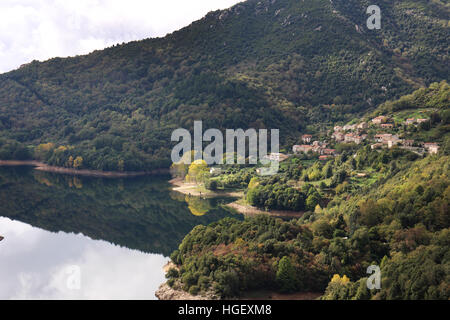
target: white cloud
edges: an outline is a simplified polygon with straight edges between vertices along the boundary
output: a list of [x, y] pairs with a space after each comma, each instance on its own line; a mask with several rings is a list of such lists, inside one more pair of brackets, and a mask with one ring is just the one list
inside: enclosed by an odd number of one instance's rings
[[210, 11], [229, 7], [242, 0], [89, 0], [1, 0], [0, 5], [0, 72], [5, 72], [17, 68], [22, 64], [35, 60], [43, 60], [58, 56], [63, 57], [89, 53], [96, 49], [101, 49], [114, 44], [147, 38], [163, 36], [178, 29], [202, 17]]
[[[53, 233], [30, 226], [24, 223], [0, 217], [0, 230], [5, 239], [0, 242], [0, 299], [156, 299], [155, 292], [161, 283], [165, 281], [163, 267], [169, 259], [159, 254], [149, 254], [117, 246], [104, 241], [96, 241], [79, 234]], [[68, 286], [69, 277], [73, 275], [72, 265], [79, 268], [80, 287], [77, 291]]]

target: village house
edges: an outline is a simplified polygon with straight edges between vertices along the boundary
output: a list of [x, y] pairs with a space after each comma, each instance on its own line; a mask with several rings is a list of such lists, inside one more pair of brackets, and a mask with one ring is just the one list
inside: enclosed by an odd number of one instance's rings
[[395, 126], [391, 123], [385, 123], [381, 124], [381, 127], [383, 128], [390, 129], [391, 129]]
[[360, 144], [364, 139], [363, 137], [353, 133], [349, 133], [345, 135], [344, 140], [346, 143], [350, 143], [352, 142], [356, 144]]
[[319, 157], [320, 162], [321, 161], [325, 161], [329, 159], [331, 157], [327, 155], [322, 155], [320, 156]]
[[397, 145], [401, 143], [403, 141], [400, 139], [391, 139], [387, 140], [387, 142], [388, 148], [392, 148], [392, 147]]
[[407, 147], [412, 147], [414, 143], [414, 140], [403, 140], [403, 145]]
[[312, 139], [312, 135], [306, 134], [302, 136], [302, 141], [305, 143], [310, 143]]
[[439, 151], [440, 146], [436, 143], [424, 143], [423, 146], [430, 154], [437, 154]]
[[340, 142], [344, 141], [345, 135], [341, 132], [334, 132], [332, 136], [332, 137], [335, 141]]
[[378, 134], [374, 136], [375, 141], [379, 143], [384, 143], [384, 142], [388, 143], [386, 142], [394, 136], [391, 134]]
[[363, 130], [368, 128], [368, 124], [365, 122], [363, 122], [357, 125], [357, 127], [358, 129]]
[[371, 150], [374, 150], [383, 148], [384, 145], [381, 143], [376, 143], [371, 145]]
[[388, 118], [385, 116], [379, 116], [377, 117], [373, 119], [372, 118], [372, 123], [375, 124], [379, 125], [387, 122]]
[[310, 145], [294, 145], [293, 147], [293, 151], [295, 154], [312, 152], [317, 153], [320, 155], [326, 155], [333, 156], [336, 154], [336, 150], [332, 149], [326, 148], [328, 144], [325, 140], [324, 142], [315, 141]]
[[302, 153], [309, 153], [307, 152], [312, 151], [313, 147], [310, 145], [294, 145], [293, 147], [293, 151], [295, 154]]
[[408, 118], [410, 119], [406, 119], [405, 124], [407, 125], [411, 125], [415, 123], [416, 121], [416, 119], [414, 118]]
[[334, 149], [325, 149], [327, 148], [321, 150], [323, 155], [336, 155], [336, 150]]
[[344, 131], [354, 131], [357, 127], [357, 125], [355, 124], [353, 125], [345, 125], [343, 128]]
[[270, 153], [269, 155], [265, 155], [263, 158], [267, 160], [273, 161], [277, 161], [281, 162], [286, 160], [289, 156], [282, 153]]
[[380, 143], [388, 146], [388, 148], [391, 148], [396, 145], [401, 143], [402, 141], [403, 140], [399, 139], [398, 135], [386, 134], [378, 134], [374, 136], [376, 143]]
[[322, 148], [318, 145], [314, 145], [316, 146], [313, 146], [312, 150], [313, 152], [321, 154], [321, 152]]
[[340, 126], [335, 126], [334, 128], [334, 132], [338, 132], [343, 131], [343, 128]]

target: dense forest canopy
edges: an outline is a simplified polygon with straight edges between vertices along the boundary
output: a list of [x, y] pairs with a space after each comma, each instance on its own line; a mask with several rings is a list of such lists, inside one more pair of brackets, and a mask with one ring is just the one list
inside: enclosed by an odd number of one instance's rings
[[450, 64], [448, 60], [449, 14], [448, 5], [440, 1], [411, 0], [405, 1], [378, 0], [383, 16], [381, 30], [368, 30], [366, 26], [366, 9], [371, 3], [364, 0], [262, 0], [249, 0], [226, 10], [212, 12], [202, 19], [181, 30], [162, 38], [131, 42], [81, 56], [66, 59], [56, 58], [42, 63], [35, 61], [9, 73], [0, 75], [0, 136], [5, 147], [0, 155], [1, 159], [18, 159], [37, 158], [55, 165], [105, 170], [134, 171], [169, 166], [170, 134], [177, 127], [191, 128], [193, 120], [203, 120], [205, 127], [226, 128], [280, 128], [282, 144], [290, 145], [308, 125], [349, 119], [356, 114], [362, 114], [387, 100], [397, 98], [415, 88], [448, 78]]
[[[198, 226], [191, 231], [171, 257], [176, 267], [167, 274], [169, 286], [196, 294], [212, 292], [223, 298], [246, 296], [249, 291], [266, 290], [289, 292], [320, 293], [323, 299], [436, 299], [448, 300], [450, 296], [450, 253], [449, 249], [450, 231], [450, 86], [444, 81], [381, 105], [372, 113], [388, 115], [394, 119], [406, 117], [419, 111], [428, 112], [431, 117], [425, 124], [399, 127], [399, 132], [403, 137], [439, 143], [441, 147], [438, 153], [420, 155], [397, 146], [374, 151], [368, 144], [354, 145], [326, 163], [304, 159], [293, 157], [282, 164], [280, 172], [271, 178], [248, 175], [248, 168], [217, 178], [218, 184], [226, 184], [231, 177], [242, 184], [247, 183], [247, 200], [253, 205], [268, 209], [303, 210], [304, 214], [299, 219], [283, 220], [263, 215], [241, 221], [228, 218], [207, 226]], [[369, 265], [380, 267], [381, 288], [369, 290], [367, 285]]]

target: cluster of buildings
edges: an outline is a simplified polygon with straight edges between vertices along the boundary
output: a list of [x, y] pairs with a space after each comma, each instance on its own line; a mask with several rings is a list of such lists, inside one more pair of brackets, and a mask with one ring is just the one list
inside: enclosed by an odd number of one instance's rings
[[[423, 143], [421, 144], [417, 143], [414, 147], [415, 141], [413, 140], [401, 139], [395, 134], [382, 133], [375, 135], [374, 139], [376, 143], [371, 145], [372, 150], [381, 148], [386, 147], [391, 148], [394, 146], [400, 146], [400, 148], [406, 149], [419, 154], [423, 154], [425, 151], [433, 154], [437, 154], [439, 150], [439, 145], [436, 143]], [[394, 123], [388, 123], [389, 118], [385, 116], [380, 116], [371, 120], [373, 124], [380, 126], [381, 128], [385, 128], [390, 129], [394, 128]], [[423, 123], [429, 121], [428, 119], [423, 119], [409, 118], [404, 121], [404, 124], [408, 126]]]
[[[378, 134], [374, 136], [374, 139], [376, 143], [371, 145], [371, 149], [373, 150], [382, 148], [386, 146], [391, 149], [393, 146], [401, 144], [404, 140], [399, 139], [398, 135], [388, 134], [384, 133], [382, 134]], [[414, 141], [412, 141], [411, 146], [413, 142], [414, 144]]]
[[419, 119], [413, 118], [409, 118], [405, 120], [404, 124], [408, 126], [409, 125], [416, 125], [422, 123], [430, 121], [427, 119]]
[[372, 119], [371, 122], [376, 125], [379, 125], [387, 123], [389, 119], [387, 116], [379, 116], [377, 117]]
[[[374, 126], [384, 129], [392, 129], [396, 126], [391, 121], [389, 117], [383, 115], [372, 119], [368, 122], [363, 122], [356, 124], [340, 126], [335, 126], [331, 138], [339, 143], [352, 143], [359, 144], [368, 139], [368, 135], [365, 130], [369, 128], [370, 122]], [[374, 136], [374, 143], [370, 145], [372, 150], [384, 148], [391, 148], [395, 146], [415, 152], [422, 155], [425, 151], [434, 154], [438, 153], [440, 146], [436, 143], [417, 143], [413, 140], [404, 139], [400, 139], [398, 135], [389, 133], [379, 133]], [[319, 154], [319, 159], [324, 160], [337, 154], [335, 149], [328, 148], [326, 142], [313, 141], [313, 136], [309, 134], [302, 135], [302, 145], [294, 145], [293, 150], [294, 154], [311, 152]], [[408, 125], [415, 124], [419, 124], [430, 120], [424, 119], [419, 119], [411, 118], [405, 120], [404, 124]]]
[[389, 123], [390, 119], [386, 116], [379, 116], [375, 118], [374, 118], [371, 120], [372, 124], [373, 124], [380, 127], [384, 129], [393, 129], [394, 127], [394, 123], [390, 122]]
[[432, 154], [438, 154], [440, 146], [436, 143], [418, 143], [414, 147], [415, 141], [413, 140], [406, 140], [400, 139], [395, 135], [385, 134], [381, 134], [376, 136], [375, 140], [377, 141], [376, 143], [371, 145], [371, 149], [374, 150], [383, 148], [388, 147], [386, 148], [391, 148], [394, 146], [398, 146], [403, 149], [411, 151], [421, 155], [425, 152]]
[[328, 148], [328, 143], [325, 141], [322, 142], [318, 141], [314, 141], [311, 143], [312, 139], [312, 135], [307, 134], [302, 136], [303, 145], [293, 145], [293, 151], [295, 154], [304, 153], [308, 153], [310, 152], [319, 154], [319, 160], [325, 160], [337, 154], [335, 149]]
[[361, 133], [368, 128], [368, 124], [366, 122], [362, 122], [362, 123], [350, 125], [340, 126], [335, 126], [333, 131], [332, 137], [336, 142], [340, 142], [351, 143], [359, 144], [367, 138], [367, 134]]
[[[376, 125], [382, 128], [391, 129], [395, 126], [387, 116], [379, 116], [371, 120], [372, 124]], [[407, 126], [412, 125], [417, 125], [429, 121], [428, 119], [420, 118], [408, 118], [402, 123]]]

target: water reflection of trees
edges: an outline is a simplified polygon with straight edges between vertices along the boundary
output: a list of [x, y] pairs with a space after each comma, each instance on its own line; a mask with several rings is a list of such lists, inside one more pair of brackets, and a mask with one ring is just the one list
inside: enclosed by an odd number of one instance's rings
[[169, 255], [178, 245], [186, 234], [197, 224], [208, 224], [231, 214], [221, 205], [222, 201], [196, 198], [187, 198], [182, 194], [170, 192], [166, 177], [144, 177], [129, 179], [105, 179], [78, 177], [41, 172], [26, 168], [0, 168], [0, 215], [24, 222], [43, 229], [55, 232], [59, 231], [77, 233], [81, 233], [94, 239], [105, 240], [115, 244], [142, 251]]

